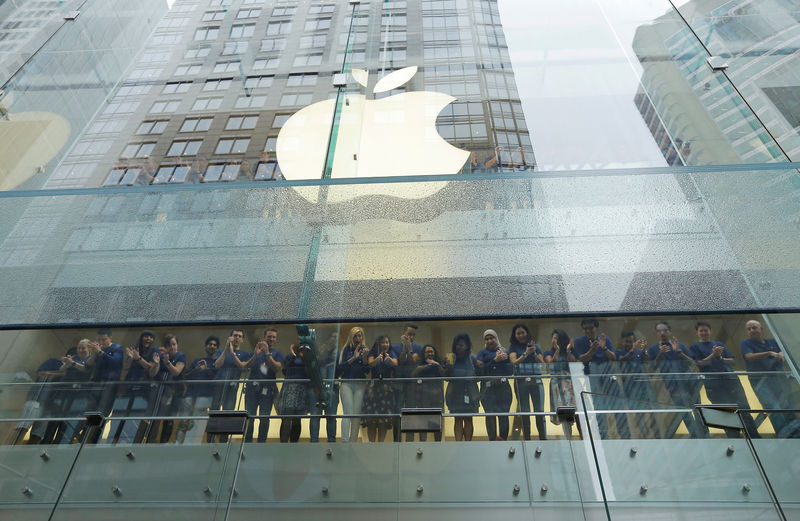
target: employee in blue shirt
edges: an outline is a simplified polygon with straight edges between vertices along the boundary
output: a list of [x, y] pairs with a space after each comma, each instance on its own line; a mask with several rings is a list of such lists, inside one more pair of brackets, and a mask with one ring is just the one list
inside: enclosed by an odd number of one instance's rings
[[[501, 346], [496, 331], [488, 328], [483, 335], [485, 347], [477, 353], [477, 365], [485, 377], [481, 382], [481, 402], [486, 413], [508, 413], [513, 397], [508, 378], [512, 373], [512, 369], [508, 351]], [[489, 440], [507, 440], [509, 432], [509, 417], [505, 415], [492, 415], [485, 417], [486, 427]]]

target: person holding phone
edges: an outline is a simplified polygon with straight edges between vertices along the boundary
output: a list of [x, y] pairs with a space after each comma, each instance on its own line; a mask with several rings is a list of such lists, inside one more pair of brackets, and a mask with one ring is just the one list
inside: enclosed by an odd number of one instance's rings
[[[514, 371], [518, 405], [520, 412], [544, 412], [544, 392], [541, 377], [541, 367], [544, 363], [543, 354], [539, 345], [535, 343], [527, 326], [523, 324], [517, 324], [512, 327], [509, 348], [509, 357]], [[540, 415], [535, 417], [535, 421], [540, 441], [547, 439], [544, 417]], [[521, 418], [523, 436], [525, 440], [531, 440], [531, 432], [530, 417], [526, 415]], [[534, 405], [531, 410], [531, 401]]]

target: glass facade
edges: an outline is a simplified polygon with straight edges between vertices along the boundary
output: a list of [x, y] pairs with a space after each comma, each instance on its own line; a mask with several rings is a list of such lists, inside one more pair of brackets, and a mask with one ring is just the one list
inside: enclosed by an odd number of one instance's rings
[[[800, 500], [788, 484], [796, 474], [780, 457], [798, 450], [799, 275], [800, 103], [798, 76], [800, 5], [792, 0], [573, 0], [559, 3], [506, 0], [0, 0], [0, 289], [0, 440], [0, 504], [16, 519], [104, 517], [114, 508], [162, 505], [164, 517], [254, 518], [264, 506], [278, 516], [453, 517], [500, 509], [510, 517], [557, 516], [580, 519], [628, 519], [646, 512], [677, 519], [686, 507], [735, 519], [789, 519], [800, 514]], [[497, 356], [486, 330], [505, 348], [535, 340], [540, 349]], [[460, 332], [470, 336], [475, 361], [455, 350]], [[209, 419], [209, 411], [246, 410], [245, 418]], [[517, 323], [530, 330], [526, 341], [516, 341]], [[256, 487], [261, 471], [271, 476], [269, 487]], [[406, 350], [407, 321], [418, 325]], [[321, 446], [272, 442], [323, 440]], [[359, 440], [403, 443], [325, 444]], [[140, 485], [154, 471], [165, 479]]]

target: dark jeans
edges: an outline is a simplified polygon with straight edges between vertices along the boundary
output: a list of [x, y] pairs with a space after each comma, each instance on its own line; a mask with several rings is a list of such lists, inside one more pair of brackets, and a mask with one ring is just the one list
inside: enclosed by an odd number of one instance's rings
[[[706, 383], [705, 387], [707, 395], [712, 404], [736, 404], [739, 408], [744, 409], [749, 408], [745, 394], [737, 377], [717, 378], [711, 383]], [[741, 414], [740, 417], [744, 426], [752, 438], [760, 438], [755, 422], [750, 414]], [[725, 429], [726, 436], [730, 438], [736, 438], [740, 437], [739, 431]]]
[[[505, 413], [509, 412], [512, 399], [512, 390], [506, 378], [496, 378], [498, 379], [484, 380], [481, 384], [481, 402], [486, 413]], [[486, 416], [485, 419], [488, 436], [491, 441], [498, 439], [504, 440], [508, 439], [509, 429], [509, 416]]]
[[253, 416], [260, 415], [257, 442], [261, 443], [266, 442], [268, 434], [270, 422], [269, 416], [271, 415], [274, 401], [277, 394], [277, 385], [273, 382], [256, 382], [252, 381], [246, 383], [244, 395], [245, 401], [245, 407], [248, 414], [251, 418], [248, 422], [245, 437], [245, 442], [253, 442], [254, 422]]
[[[527, 377], [519, 376], [516, 380], [517, 396], [520, 412], [531, 412], [530, 404], [532, 399], [534, 412], [544, 412], [544, 391], [542, 381], [535, 376]], [[547, 439], [545, 427], [545, 420], [544, 416], [536, 416], [535, 421], [539, 439], [543, 440]], [[526, 441], [531, 439], [530, 416], [522, 416], [522, 424], [523, 436]]]
[[[336, 434], [337, 422], [335, 416], [338, 409], [339, 401], [339, 388], [338, 383], [324, 382], [323, 386], [326, 397], [327, 407], [324, 411], [326, 422], [326, 427], [327, 441], [332, 443], [336, 441]], [[309, 399], [308, 408], [312, 416], [310, 419], [310, 442], [319, 442], [320, 417], [314, 415], [322, 415], [324, 412], [316, 407], [317, 397], [313, 390], [308, 393]]]
[[[701, 384], [695, 375], [688, 375], [684, 377], [672, 375], [664, 376], [664, 383], [666, 388], [669, 393], [674, 405], [679, 408], [692, 408], [701, 401], [699, 397]], [[692, 438], [707, 438], [709, 434], [708, 429], [703, 422], [697, 415], [697, 411], [681, 414], [677, 414], [665, 429], [664, 436], [665, 439], [670, 439], [674, 436], [682, 420], [686, 425], [689, 433]]]

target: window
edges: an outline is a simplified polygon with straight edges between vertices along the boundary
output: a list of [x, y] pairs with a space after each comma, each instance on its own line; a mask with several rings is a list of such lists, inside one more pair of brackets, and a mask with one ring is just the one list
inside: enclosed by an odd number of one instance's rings
[[330, 28], [331, 24], [331, 18], [324, 18], [322, 19], [314, 19], [305, 21], [304, 30], [309, 31], [326, 30]]
[[254, 129], [256, 126], [258, 120], [258, 116], [231, 116], [227, 121], [225, 129], [228, 130], [233, 130]]
[[390, 48], [385, 50], [381, 50], [380, 55], [380, 62], [391, 61], [402, 61], [406, 60], [406, 48]]
[[308, 105], [311, 101], [311, 94], [286, 94], [281, 97], [280, 106]]
[[168, 60], [171, 52], [157, 51], [150, 51], [142, 54], [139, 60], [140, 63], [148, 63], [163, 62]]
[[280, 38], [274, 39], [265, 39], [261, 41], [260, 51], [264, 52], [267, 51], [276, 51], [284, 50], [286, 45], [286, 39]]
[[181, 101], [174, 100], [176, 101], [158, 101], [154, 103], [150, 110], [151, 113], [171, 113], [176, 111]]
[[180, 165], [172, 165], [170, 166], [163, 166], [159, 168], [151, 184], [180, 183], [185, 182], [189, 172], [189, 167]]
[[300, 43], [299, 47], [302, 49], [313, 48], [321, 48], [325, 47], [326, 43], [326, 35], [318, 35], [316, 36], [304, 36], [300, 38]]
[[215, 21], [219, 21], [224, 19], [226, 12], [224, 11], [206, 11], [202, 17], [202, 22]]
[[183, 123], [179, 131], [180, 132], [202, 132], [206, 131], [210, 128], [213, 118], [211, 117], [204, 118], [187, 118]]
[[166, 156], [183, 156], [196, 155], [199, 150], [203, 140], [177, 140], [172, 143]]
[[220, 108], [222, 101], [221, 96], [216, 98], [200, 98], [196, 99], [193, 105], [191, 110], [195, 111], [198, 110], [215, 110]]
[[142, 158], [149, 157], [152, 152], [153, 148], [155, 147], [155, 143], [135, 143], [133, 144], [128, 144], [124, 149], [120, 156], [122, 158]]
[[245, 85], [246, 88], [258, 88], [269, 87], [272, 85], [273, 77], [271, 76], [251, 76], [246, 78]]
[[129, 74], [128, 78], [132, 80], [153, 79], [158, 77], [158, 76], [163, 70], [162, 68], [142, 67], [137, 67]]
[[270, 69], [277, 68], [279, 63], [279, 57], [269, 57], [271, 58], [255, 59], [253, 65], [253, 69], [256, 70]]
[[218, 37], [219, 33], [219, 27], [203, 27], [199, 28], [195, 31], [194, 40], [197, 41], [210, 40], [214, 40]]
[[253, 8], [251, 9], [242, 9], [238, 12], [236, 17], [237, 19], [256, 18], [260, 16], [261, 12], [261, 8]]
[[235, 24], [231, 27], [230, 38], [244, 38], [253, 37], [255, 29], [255, 24]]
[[256, 173], [254, 179], [258, 181], [265, 180], [275, 180], [283, 178], [276, 162], [272, 160], [267, 161], [258, 162]]
[[117, 90], [117, 96], [121, 96], [140, 95], [146, 94], [150, 91], [151, 85], [124, 85]]
[[232, 1], [233, 0], [211, 0], [210, 5], [212, 7], [220, 7], [227, 6], [231, 5]]
[[186, 82], [167, 82], [163, 89], [161, 93], [168, 94], [183, 93], [188, 92], [192, 84], [191, 80]]
[[388, 25], [395, 26], [407, 26], [407, 19], [405, 15], [393, 15], [391, 16], [385, 16], [381, 18], [381, 24], [384, 26]]
[[235, 108], [260, 108], [264, 106], [266, 101], [266, 96], [242, 96], [237, 99], [235, 104]]
[[140, 135], [151, 134], [159, 134], [163, 133], [167, 126], [168, 121], [164, 120], [158, 120], [154, 121], [146, 121], [142, 122], [136, 132], [136, 134]]
[[93, 123], [90, 128], [86, 132], [87, 134], [110, 133], [116, 133], [120, 131], [124, 128], [125, 124], [125, 120], [121, 119], [117, 119], [109, 121], [102, 122], [102, 121]]
[[231, 55], [242, 54], [246, 52], [248, 48], [248, 41], [237, 41], [235, 42], [225, 42], [223, 48], [222, 55]]
[[335, 6], [333, 5], [313, 5], [309, 7], [308, 14], [326, 14], [334, 12]]
[[276, 147], [277, 141], [277, 137], [268, 137], [268, 139], [267, 139], [263, 150], [267, 152], [274, 152]]
[[193, 59], [207, 57], [210, 51], [210, 47], [201, 47], [193, 49], [188, 49], [184, 55], [184, 59]]
[[238, 162], [233, 162], [235, 163], [221, 164], [217, 163], [209, 165], [204, 175], [204, 179], [208, 182], [225, 181], [237, 181], [238, 179], [241, 166]]
[[177, 67], [174, 74], [175, 76], [190, 75], [198, 75], [201, 69], [201, 64], [192, 64], [190, 65], [181, 65]]
[[294, 60], [293, 66], [297, 67], [302, 66], [309, 66], [320, 65], [322, 62], [322, 53], [315, 53], [317, 54], [297, 55]]
[[245, 153], [250, 141], [250, 138], [221, 138], [219, 141], [215, 150], [215, 154], [238, 154]]
[[272, 17], [281, 16], [293, 16], [296, 11], [296, 7], [275, 7], [272, 12]]
[[282, 127], [285, 122], [289, 119], [290, 115], [276, 115], [273, 121], [272, 127], [274, 128], [278, 128]]
[[203, 87], [203, 91], [225, 90], [229, 88], [232, 82], [232, 78], [223, 78], [221, 79], [207, 80]]
[[213, 70], [214, 73], [235, 72], [239, 72], [239, 61], [232, 61], [228, 62], [217, 62], [214, 67]]
[[139, 102], [114, 102], [108, 104], [106, 108], [104, 109], [103, 114], [113, 114], [130, 113], [135, 111], [139, 107]]
[[168, 34], [162, 34], [154, 36], [151, 41], [151, 45], [166, 45], [176, 43], [181, 40], [182, 33], [170, 33]]
[[136, 184], [148, 184], [139, 179], [141, 170], [140, 168], [131, 168], [127, 169], [121, 168], [116, 168], [111, 170], [106, 180], [104, 181], [103, 186], [112, 186], [123, 185], [132, 186]]
[[287, 86], [313, 86], [317, 84], [317, 80], [318, 76], [315, 74], [295, 74], [289, 76], [287, 80]]
[[291, 25], [292, 25], [290, 21], [276, 21], [268, 23], [266, 35], [271, 36], [282, 34], [288, 34], [291, 30]]

